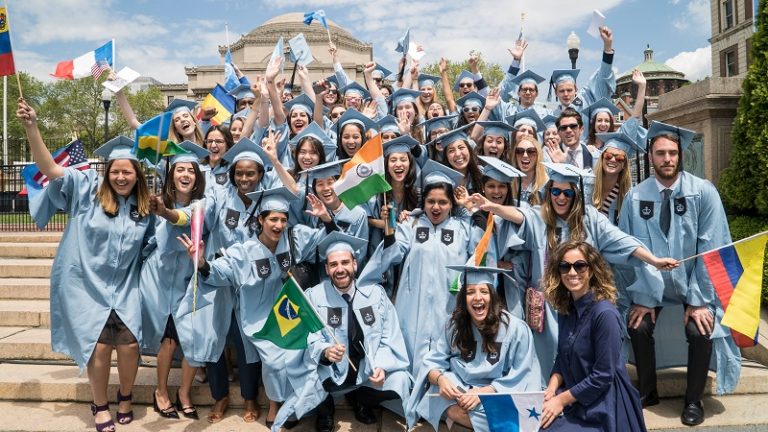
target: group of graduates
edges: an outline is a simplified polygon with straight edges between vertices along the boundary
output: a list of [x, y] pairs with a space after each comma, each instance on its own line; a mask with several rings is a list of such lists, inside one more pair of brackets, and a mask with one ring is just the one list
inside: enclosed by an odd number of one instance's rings
[[[728, 330], [719, 325], [722, 310], [699, 260], [678, 261], [730, 241], [723, 208], [713, 185], [682, 170], [682, 156], [694, 133], [662, 122], [641, 127], [645, 80], [639, 72], [632, 74], [638, 90], [633, 116], [615, 130], [612, 32], [602, 27], [604, 50], [601, 65], [584, 86], [577, 86], [578, 69], [556, 70], [550, 80], [559, 104], [551, 111], [537, 100], [541, 75], [518, 67], [528, 43], [519, 39], [511, 50], [512, 62], [501, 85], [491, 89], [477, 69], [477, 59], [451, 83], [445, 59], [440, 64], [441, 77], [422, 74], [414, 62], [396, 77], [374, 63], [364, 65], [365, 88], [347, 77], [331, 44], [335, 75], [312, 83], [305, 68], [297, 67], [298, 89], [287, 87], [277, 58], [251, 83], [240, 73], [241, 85], [231, 91], [239, 108], [228, 124], [211, 125], [215, 111], [201, 107], [199, 121], [194, 103], [175, 99], [167, 108], [174, 113], [170, 137], [187, 152], [169, 156], [152, 168], [163, 177], [162, 191], [151, 192], [130, 138], [118, 136], [94, 152], [107, 160], [105, 175], [57, 166], [41, 140], [35, 111], [22, 99], [17, 113], [26, 130], [36, 165], [51, 181], [30, 207], [33, 217], [43, 226], [57, 209], [70, 215], [51, 274], [51, 321], [53, 350], [69, 355], [89, 376], [97, 431], [115, 431], [106, 393], [113, 347], [117, 352], [119, 378], [117, 424], [132, 422], [131, 393], [141, 354], [158, 356], [154, 409], [160, 416], [198, 418], [189, 394], [197, 371], [204, 371], [215, 403], [206, 420], [220, 422], [229, 406], [229, 346], [234, 349], [246, 423], [261, 416], [256, 396], [262, 382], [269, 402], [268, 426], [290, 428], [307, 413], [315, 412], [317, 431], [334, 431], [334, 398], [346, 395], [359, 422], [376, 423], [375, 407], [380, 404], [404, 416], [409, 427], [424, 418], [436, 428], [442, 418], [482, 432], [489, 428], [478, 394], [545, 391], [540, 424], [556, 430], [645, 430], [642, 407], [658, 404], [655, 369], [688, 363], [688, 387], [681, 422], [691, 425], [703, 422], [702, 396], [708, 369], [717, 369], [718, 393], [732, 391], [739, 377], [740, 357]], [[381, 135], [389, 192], [350, 209], [333, 190], [343, 164], [374, 135]], [[295, 320], [293, 304], [275, 303], [288, 274], [297, 278], [326, 328], [309, 336], [305, 350], [289, 350], [252, 336], [263, 329], [271, 313]], [[633, 187], [630, 159], [648, 150], [655, 175]], [[198, 249], [188, 235], [195, 201], [204, 200], [203, 241]], [[624, 335], [629, 334], [639, 375], [639, 393], [628, 381]], [[172, 400], [167, 377], [178, 348], [181, 354], [181, 384]], [[115, 98], [132, 128], [140, 125], [122, 91]], [[660, 315], [662, 307], [682, 309], [685, 333], [672, 313]], [[435, 88], [441, 83], [445, 101], [437, 100]], [[666, 327], [654, 339], [654, 326]]]

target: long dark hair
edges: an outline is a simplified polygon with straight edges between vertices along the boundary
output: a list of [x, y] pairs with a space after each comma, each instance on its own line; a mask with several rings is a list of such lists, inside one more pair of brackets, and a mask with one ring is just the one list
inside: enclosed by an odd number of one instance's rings
[[500, 182], [497, 180], [487, 176], [483, 176], [482, 179], [481, 189], [483, 196], [487, 197], [485, 190], [485, 184], [489, 181], [495, 181], [498, 183], [503, 184], [507, 186], [507, 193], [504, 200], [503, 205], [508, 206], [512, 206], [515, 204], [515, 200], [513, 198], [512, 189], [512, 185], [509, 183]]
[[[207, 149], [205, 142], [208, 138], [211, 132], [216, 131], [222, 134], [224, 138], [226, 148], [225, 152], [231, 148], [234, 144], [233, 138], [231, 133], [229, 127], [225, 125], [212, 125], [206, 132], [203, 141], [203, 147]], [[201, 162], [207, 165], [210, 165], [210, 157], [206, 156]], [[221, 166], [225, 166], [228, 162], [223, 159], [222, 158], [220, 162]]]
[[[456, 305], [449, 320], [449, 324], [452, 331], [451, 346], [460, 350], [463, 357], [469, 356], [471, 352], [475, 350], [475, 342], [472, 329], [473, 322], [468, 310], [467, 299], [467, 287], [464, 283], [456, 297]], [[494, 343], [500, 327], [501, 323], [508, 324], [507, 318], [502, 314], [502, 303], [494, 287], [488, 285], [490, 296], [490, 302], [486, 316], [482, 323], [478, 327], [482, 340], [483, 350], [488, 353], [497, 351]]]
[[[409, 170], [403, 182], [404, 194], [402, 205], [402, 210], [414, 210], [419, 204], [419, 198], [418, 189], [416, 185], [417, 181], [416, 166], [415, 160], [410, 152], [406, 152], [409, 162]], [[388, 166], [390, 155], [385, 157], [385, 178], [388, 183], [392, 185], [392, 181]], [[382, 203], [383, 195], [380, 195], [379, 201]]]
[[[597, 133], [595, 128], [596, 124], [596, 118], [599, 113], [597, 113], [590, 119], [590, 123], [589, 127], [587, 144], [595, 145], [597, 139], [596, 136]], [[609, 133], [615, 131], [615, 119], [611, 112], [608, 113], [610, 121], [610, 127], [608, 131]]]
[[423, 210], [425, 209], [425, 200], [426, 198], [432, 190], [439, 189], [444, 191], [451, 203], [451, 209], [450, 216], [456, 216], [458, 209], [458, 205], [455, 198], [454, 193], [454, 189], [452, 185], [448, 183], [441, 182], [429, 184], [423, 187], [420, 199], [420, 204], [419, 208]]
[[[467, 171], [468, 176], [472, 183], [472, 190], [468, 186], [467, 189], [470, 194], [479, 191], [482, 186], [482, 173], [479, 167], [478, 159], [475, 152], [466, 140], [461, 140], [466, 145], [469, 157]], [[448, 161], [446, 154], [449, 146], [457, 141], [453, 142], [449, 144], [443, 143], [442, 153], [440, 159], [443, 164], [449, 168], [454, 169]], [[465, 176], [465, 188], [468, 182]]]
[[360, 132], [361, 136], [361, 147], [366, 141], [366, 131], [364, 126], [358, 123], [349, 122], [338, 128], [337, 139], [337, 155], [338, 159], [344, 159], [352, 157], [347, 154], [342, 145], [342, 135], [345, 128], [349, 126], [353, 126], [357, 127]]
[[[168, 177], [163, 186], [162, 199], [165, 206], [170, 209], [175, 208], [176, 196], [176, 191], [174, 183], [175, 175], [175, 170], [176, 164], [172, 164]], [[197, 200], [203, 198], [205, 191], [205, 176], [201, 171], [197, 163], [191, 162], [195, 173], [195, 180], [193, 189], [191, 195], [191, 200]]]
[[305, 136], [299, 140], [296, 146], [292, 151], [293, 168], [288, 171], [296, 181], [299, 179], [299, 172], [302, 171], [298, 159], [299, 152], [301, 148], [305, 143], [309, 143], [319, 156], [318, 166], [326, 163], [325, 152], [321, 141], [314, 137], [310, 136]]

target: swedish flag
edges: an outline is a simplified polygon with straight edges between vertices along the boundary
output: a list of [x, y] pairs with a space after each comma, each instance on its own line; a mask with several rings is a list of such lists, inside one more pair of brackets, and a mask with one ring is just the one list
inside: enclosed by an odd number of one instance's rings
[[301, 291], [300, 287], [296, 284], [293, 278], [289, 278], [283, 286], [281, 291], [263, 328], [252, 335], [254, 338], [267, 340], [284, 349], [306, 349], [308, 334], [322, 329], [323, 325]]

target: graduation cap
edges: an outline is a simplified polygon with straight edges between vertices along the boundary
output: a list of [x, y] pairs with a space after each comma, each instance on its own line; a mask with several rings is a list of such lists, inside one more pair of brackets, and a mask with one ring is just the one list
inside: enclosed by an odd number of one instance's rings
[[400, 103], [407, 102], [414, 102], [421, 95], [420, 91], [404, 88], [399, 88], [390, 96], [392, 103], [393, 111]]
[[504, 122], [498, 121], [477, 121], [476, 123], [484, 128], [484, 136], [491, 135], [495, 136], [499, 136], [505, 139], [507, 143], [510, 143], [511, 134], [517, 130], [514, 127]]
[[604, 143], [604, 147], [611, 147], [623, 151], [627, 156], [629, 158], [633, 157], [636, 153], [645, 153], [645, 149], [639, 145], [636, 141], [623, 132], [617, 132], [615, 133], [604, 133], [596, 134], [596, 137]]
[[582, 113], [585, 115], [588, 121], [595, 118], [596, 114], [603, 112], [608, 113], [612, 116], [618, 115], [619, 110], [609, 99], [605, 98], [601, 98], [601, 99], [588, 106]]
[[557, 117], [554, 116], [550, 114], [548, 114], [541, 119], [543, 123], [545, 126], [545, 130], [548, 129], [553, 128], [557, 128], [556, 121], [557, 123]]
[[409, 135], [404, 135], [389, 141], [383, 144], [383, 152], [385, 157], [393, 153], [408, 153], [415, 147], [419, 145], [419, 142]]
[[422, 178], [422, 183], [424, 187], [431, 184], [444, 183], [450, 184], [454, 188], [461, 183], [464, 177], [462, 174], [446, 166], [429, 159], [426, 162], [422, 168], [421, 172]]
[[246, 84], [240, 84], [233, 89], [226, 93], [233, 97], [237, 100], [248, 98], [255, 98], [254, 94], [251, 90], [250, 85]]
[[120, 135], [108, 141], [94, 151], [94, 155], [99, 156], [109, 161], [119, 159], [126, 159], [138, 161], [137, 157], [133, 151], [134, 145], [134, 141], [122, 135]]
[[[511, 165], [495, 157], [487, 156], [477, 156], [485, 165], [481, 168], [483, 175], [499, 182], [507, 184], [511, 183], [513, 179], [525, 177], [525, 174]], [[520, 205], [522, 194], [522, 182], [518, 182], [518, 201], [518, 208]]]
[[291, 192], [288, 188], [283, 186], [275, 188], [246, 193], [246, 196], [256, 203], [255, 209], [258, 209], [258, 213], [262, 213], [267, 211], [271, 211], [287, 213], [289, 210], [289, 206], [291, 201], [298, 199], [296, 195]]
[[376, 123], [372, 120], [355, 109], [353, 108], [348, 108], [344, 113], [337, 121], [336, 125], [337, 131], [340, 131], [342, 127], [349, 123], [355, 123], [363, 126], [364, 132], [368, 131], [368, 130], [376, 127]]
[[541, 76], [530, 70], [526, 70], [513, 78], [511, 82], [517, 85], [518, 87], [524, 84], [528, 84], [529, 83], [537, 86], [546, 79]]
[[295, 109], [305, 112], [310, 117], [312, 117], [315, 103], [310, 97], [303, 93], [302, 94], [285, 103], [284, 102], [284, 107], [290, 112]]
[[357, 259], [362, 251], [366, 250], [368, 241], [339, 231], [334, 231], [328, 235], [318, 244], [317, 248], [320, 255], [321, 259], [325, 260], [330, 253], [341, 251], [346, 251], [351, 253]]
[[419, 88], [426, 87], [434, 87], [441, 81], [440, 77], [428, 74], [420, 73], [417, 79]]
[[453, 128], [455, 123], [455, 119], [459, 116], [456, 113], [451, 115], [436, 117], [426, 120], [419, 124], [419, 126], [424, 126], [425, 130], [425, 136], [429, 137], [432, 131], [438, 129], [444, 128], [449, 130]]
[[474, 83], [475, 79], [473, 74], [471, 72], [464, 70], [462, 70], [457, 78], [456, 78], [455, 82], [454, 87], [453, 86], [454, 91], [459, 91], [459, 86], [460, 82], [464, 79], [469, 79]]
[[345, 159], [339, 160], [324, 163], [324, 164], [317, 165], [306, 170], [299, 172], [299, 174], [307, 174], [307, 181], [320, 180], [326, 179], [332, 177], [337, 177], [341, 175], [342, 167], [343, 164], [350, 160], [349, 158]]
[[473, 91], [465, 95], [457, 100], [456, 103], [458, 107], [463, 108], [466, 106], [479, 106], [481, 110], [485, 105], [485, 97], [484, 97], [478, 93]]
[[527, 125], [533, 128], [535, 133], [544, 131], [546, 127], [537, 112], [533, 108], [529, 108], [511, 115], [506, 118], [507, 123], [511, 124], [514, 128], [519, 129], [523, 125]]
[[575, 86], [580, 69], [557, 69], [552, 72], [549, 85], [548, 100], [551, 100], [552, 94], [552, 90], [556, 90], [558, 85], [565, 82], [572, 82]]
[[392, 74], [392, 72], [388, 69], [384, 67], [377, 63], [374, 70], [372, 72], [371, 76], [375, 79], [380, 79], [385, 80], [389, 78]]
[[199, 164], [200, 160], [210, 155], [210, 152], [206, 149], [188, 140], [184, 140], [179, 146], [187, 152], [185, 153], [173, 155], [170, 160], [170, 165], [187, 162]]
[[583, 211], [586, 211], [585, 204], [583, 178], [588, 177], [586, 178], [594, 177], [593, 173], [584, 170], [570, 164], [562, 163], [542, 162], [547, 169], [550, 181], [555, 182], [570, 183], [577, 184], [579, 188], [582, 204]]
[[[473, 122], [451, 130], [445, 133], [440, 135], [431, 141], [426, 144], [428, 146], [439, 142], [449, 144], [454, 142], [458, 140], [462, 140], [469, 143], [469, 138], [465, 131], [475, 123]], [[444, 147], [447, 144], [443, 144]]]
[[647, 147], [650, 151], [651, 142], [659, 135], [665, 135], [677, 138], [680, 150], [679, 157], [679, 164], [681, 171], [683, 168], [683, 153], [692, 142], [696, 134], [697, 133], [692, 130], [656, 121], [652, 121], [647, 132]]
[[341, 94], [345, 96], [350, 95], [355, 95], [360, 97], [364, 100], [369, 99], [371, 96], [368, 90], [358, 83], [356, 81], [352, 81], [340, 90]]
[[232, 165], [241, 160], [249, 160], [254, 161], [263, 167], [266, 168], [272, 164], [266, 151], [258, 144], [248, 138], [243, 137], [221, 157]]
[[375, 127], [379, 133], [392, 132], [396, 133], [400, 136], [400, 131], [398, 121], [398, 119], [391, 115], [387, 115], [381, 119], [377, 122]]
[[323, 79], [328, 83], [331, 84], [337, 89], [339, 88], [339, 83], [337, 77], [333, 74]]
[[482, 284], [487, 284], [494, 287], [496, 284], [496, 276], [500, 274], [507, 274], [511, 271], [492, 267], [461, 265], [450, 265], [445, 268], [452, 270], [462, 272], [463, 286]]
[[248, 106], [242, 110], [239, 111], [234, 114], [233, 113], [232, 120], [233, 120], [237, 118], [245, 118], [250, 114], [251, 110]]
[[195, 101], [190, 101], [178, 98], [174, 98], [165, 109], [166, 112], [172, 112], [176, 113], [178, 111], [187, 111], [192, 112], [197, 104]]
[[329, 137], [328, 134], [315, 122], [313, 121], [293, 138], [288, 142], [292, 147], [298, 149], [298, 143], [305, 137], [309, 136], [319, 140], [322, 144], [326, 159], [330, 155], [335, 154], [337, 146], [334, 140]]

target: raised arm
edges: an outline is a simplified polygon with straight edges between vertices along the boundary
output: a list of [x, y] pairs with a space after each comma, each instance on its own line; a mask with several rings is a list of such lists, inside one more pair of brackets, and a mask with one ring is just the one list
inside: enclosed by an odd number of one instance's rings
[[411, 66], [406, 73], [404, 73], [402, 85], [402, 88], [412, 88], [418, 91], [418, 83], [419, 65], [418, 61], [412, 59]]
[[369, 62], [364, 65], [364, 78], [369, 91], [373, 100], [381, 99], [385, 98], [383, 94], [379, 88], [373, 80], [372, 76], [372, 72], [375, 70], [376, 64], [375, 62]]
[[271, 96], [269, 94], [268, 86], [266, 78], [258, 78], [257, 82], [259, 86], [262, 97], [258, 106], [258, 127], [261, 129], [265, 128], [269, 126], [270, 116], [269, 110], [270, 104], [270, 100]]
[[448, 62], [445, 58], [441, 58], [439, 65], [439, 69], [441, 77], [441, 82], [446, 103], [448, 111], [447, 115], [448, 114], [456, 112], [456, 105], [452, 89], [450, 78], [448, 76]]
[[277, 146], [281, 139], [281, 133], [270, 130], [264, 139], [262, 143], [264, 149], [269, 156], [270, 161], [274, 167], [275, 171], [283, 185], [287, 188], [294, 194], [299, 194], [299, 188], [293, 177], [284, 167], [280, 162], [277, 151]]
[[637, 118], [642, 119], [645, 102], [646, 86], [646, 80], [644, 76], [640, 70], [634, 69], [632, 75], [632, 81], [637, 85], [638, 89], [635, 99], [635, 105], [632, 112], [632, 116]]
[[281, 125], [286, 122], [286, 117], [282, 107], [282, 102], [280, 92], [278, 91], [276, 79], [281, 65], [283, 61], [282, 57], [278, 57], [275, 61], [269, 64], [266, 70], [267, 89], [272, 108], [275, 125]]
[[45, 175], [51, 180], [64, 176], [65, 169], [56, 163], [44, 143], [38, 127], [36, 113], [26, 102], [23, 98], [19, 98], [18, 102], [17, 117], [21, 122], [26, 132], [33, 158], [40, 172]]
[[506, 220], [518, 225], [523, 223], [525, 219], [525, 215], [517, 208], [513, 206], [507, 206], [493, 203], [480, 194], [476, 193], [469, 197], [469, 199], [476, 208], [485, 211], [489, 211], [498, 216]]
[[[478, 118], [477, 121], [486, 121], [494, 110], [499, 104], [501, 100], [500, 92], [502, 92], [498, 86], [490, 90], [486, 99], [485, 105]], [[480, 140], [483, 135], [484, 129], [481, 125], [477, 124], [472, 128], [471, 139], [480, 145]]]
[[[115, 93], [116, 100], [123, 116], [131, 129], [137, 129], [141, 124], [138, 120], [125, 94], [122, 89]], [[118, 78], [117, 77], [114, 71], [110, 70], [108, 80], [112, 81]]]
[[255, 78], [255, 82], [251, 84], [251, 90], [255, 97], [254, 100], [253, 107], [249, 112], [244, 121], [241, 137], [249, 137], [253, 134], [254, 126], [260, 118], [260, 108], [262, 103], [266, 98], [262, 91], [262, 84], [263, 78], [259, 75]]

